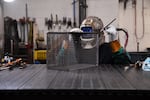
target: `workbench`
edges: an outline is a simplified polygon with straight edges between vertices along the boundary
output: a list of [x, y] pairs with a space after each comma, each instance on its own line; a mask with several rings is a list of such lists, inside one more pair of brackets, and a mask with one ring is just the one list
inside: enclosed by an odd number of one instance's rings
[[28, 64], [26, 68], [22, 69], [16, 68], [12, 71], [6, 70], [0, 72], [0, 93], [13, 93], [29, 93], [31, 94], [35, 92], [38, 94], [39, 93], [55, 93], [57, 90], [57, 93], [64, 93], [68, 90], [66, 93], [70, 93], [69, 91], [73, 92], [73, 89], [75, 93], [81, 92], [90, 93], [90, 92], [95, 93], [108, 93], [106, 94], [113, 93], [145, 93], [149, 94], [150, 92], [150, 72], [146, 72], [141, 69], [136, 69], [132, 67], [126, 70], [125, 69], [126, 66], [120, 65], [115, 65], [105, 64], [101, 65], [98, 67], [93, 67], [85, 69], [75, 70], [71, 71], [51, 70], [47, 69], [47, 68], [46, 64]]

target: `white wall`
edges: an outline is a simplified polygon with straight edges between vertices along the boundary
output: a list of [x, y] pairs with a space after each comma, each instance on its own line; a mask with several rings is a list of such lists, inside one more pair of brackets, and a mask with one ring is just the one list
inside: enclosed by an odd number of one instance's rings
[[[101, 19], [103, 22], [104, 26], [105, 26], [111, 22], [115, 17], [117, 19], [110, 25], [113, 25], [117, 27], [118, 25], [118, 6], [119, 8], [118, 4], [118, 0], [87, 0], [87, 6], [88, 4], [87, 12], [87, 16], [96, 16], [100, 18], [101, 18]], [[111, 38], [107, 35], [109, 34], [105, 34], [105, 41], [108, 42], [109, 42], [109, 38]]]
[[[102, 20], [105, 26], [107, 24], [115, 18], [118, 18], [118, 5], [118, 0], [87, 0], [88, 7], [87, 10], [87, 16], [96, 16], [102, 19]], [[118, 19], [113, 23], [111, 24], [116, 25], [117, 25], [118, 21], [117, 21]]]

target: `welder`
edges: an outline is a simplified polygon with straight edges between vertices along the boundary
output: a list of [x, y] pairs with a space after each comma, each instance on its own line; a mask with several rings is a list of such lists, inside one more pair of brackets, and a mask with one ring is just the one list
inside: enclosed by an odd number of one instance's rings
[[[80, 28], [72, 29], [71, 33], [72, 32], [81, 32], [92, 33], [90, 34], [83, 34], [80, 36], [81, 44], [82, 48], [85, 49], [93, 49], [97, 44], [97, 39], [96, 34], [91, 34], [94, 33], [98, 33], [99, 49], [99, 63], [102, 64], [130, 64], [131, 62], [129, 54], [128, 54], [124, 48], [125, 47], [127, 46], [128, 38], [128, 34], [124, 29], [120, 28], [115, 28], [115, 27], [111, 25], [107, 25], [105, 28], [103, 25], [103, 23], [101, 19], [97, 17], [93, 16], [89, 16], [81, 23]], [[123, 31], [125, 34], [127, 38], [126, 39], [125, 45], [124, 47], [120, 45], [119, 39], [116, 38], [118, 34], [118, 31]], [[105, 42], [105, 33], [106, 33], [112, 38], [108, 41], [110, 42]]]

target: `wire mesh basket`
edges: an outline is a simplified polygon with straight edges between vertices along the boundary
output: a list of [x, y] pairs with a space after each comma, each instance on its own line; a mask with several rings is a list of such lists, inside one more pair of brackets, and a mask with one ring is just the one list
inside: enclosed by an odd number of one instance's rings
[[91, 67], [98, 66], [99, 56], [98, 51], [99, 47], [99, 43], [98, 34], [96, 33], [89, 33], [93, 35], [95, 35], [95, 40], [96, 46], [91, 49], [84, 49], [82, 46], [81, 39], [81, 35], [90, 34], [88, 33], [80, 33], [62, 32], [48, 32], [47, 35], [47, 68], [50, 69], [70, 70], [86, 68]]

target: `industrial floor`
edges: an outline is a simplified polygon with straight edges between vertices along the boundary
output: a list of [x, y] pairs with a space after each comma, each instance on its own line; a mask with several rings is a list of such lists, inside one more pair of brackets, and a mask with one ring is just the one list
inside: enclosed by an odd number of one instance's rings
[[[140, 69], [138, 70], [134, 68], [131, 68], [127, 70], [125, 70], [125, 66], [121, 65], [101, 65], [98, 67], [92, 67], [90, 68], [71, 71], [50, 70], [48, 70], [46, 64], [32, 64], [30, 65], [26, 65], [28, 66], [24, 69], [15, 68], [14, 70], [10, 71], [8, 70], [0, 71], [0, 94], [9, 91], [8, 93], [25, 90], [30, 91], [34, 90], [34, 92], [41, 90], [46, 91], [46, 90], [50, 92], [51, 90], [55, 91], [56, 90], [77, 90], [75, 91], [80, 90], [83, 92], [82, 90], [85, 90], [92, 91], [92, 90], [100, 92], [100, 91], [104, 92], [104, 90], [108, 90], [112, 92], [111, 90], [115, 91], [116, 90], [120, 92], [121, 90], [126, 91], [126, 90], [131, 93], [133, 89], [136, 92], [140, 91], [149, 92], [150, 88], [150, 72], [145, 72]], [[23, 92], [18, 92], [21, 93]]]

